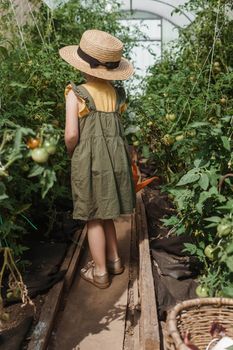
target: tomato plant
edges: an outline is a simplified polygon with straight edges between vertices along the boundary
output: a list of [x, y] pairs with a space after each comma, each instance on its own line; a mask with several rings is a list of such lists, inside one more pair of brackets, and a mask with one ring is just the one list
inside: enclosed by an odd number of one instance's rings
[[[152, 66], [146, 79], [145, 89], [138, 99], [130, 101], [128, 113], [129, 128], [137, 125], [141, 131], [141, 137], [137, 137], [139, 142], [138, 149], [142, 156], [145, 144], [148, 148], [148, 162], [156, 165], [156, 171], [164, 183], [163, 188], [173, 201], [176, 208], [177, 214], [163, 219], [164, 225], [171, 227], [173, 232], [178, 235], [187, 235], [192, 237], [193, 243], [185, 244], [185, 249], [188, 254], [196, 255], [201, 263], [202, 269], [199, 278], [201, 288], [208, 285], [208, 295], [212, 296], [222, 293], [233, 296], [233, 286], [232, 282], [233, 262], [232, 240], [233, 236], [233, 186], [232, 182], [233, 166], [233, 74], [232, 37], [233, 21], [229, 11], [233, 6], [231, 0], [217, 0], [205, 1], [193, 0], [186, 3], [183, 8], [195, 13], [195, 19], [192, 24], [181, 30], [179, 40], [173, 43], [173, 49], [169, 50], [163, 54], [163, 59]], [[148, 129], [149, 120], [154, 124]]]

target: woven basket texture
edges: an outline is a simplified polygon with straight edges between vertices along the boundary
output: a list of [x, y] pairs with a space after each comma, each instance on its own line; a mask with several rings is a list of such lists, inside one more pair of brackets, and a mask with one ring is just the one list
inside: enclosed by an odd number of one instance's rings
[[197, 346], [201, 350], [206, 350], [206, 348], [212, 339], [210, 332], [211, 325], [214, 321], [218, 321], [226, 330], [226, 335], [233, 338], [233, 299], [227, 298], [205, 298], [201, 299], [193, 299], [177, 304], [169, 313], [166, 324], [165, 337], [165, 342], [166, 350], [190, 350], [183, 342], [182, 337], [187, 331], [191, 333], [191, 342]]

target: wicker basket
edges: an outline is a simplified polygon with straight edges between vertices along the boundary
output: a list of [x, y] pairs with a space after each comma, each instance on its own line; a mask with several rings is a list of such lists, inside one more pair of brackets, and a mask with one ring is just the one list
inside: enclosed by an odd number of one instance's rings
[[176, 305], [169, 313], [166, 324], [165, 341], [166, 350], [190, 350], [184, 343], [181, 337], [186, 331], [189, 331], [191, 335], [191, 342], [197, 346], [201, 350], [206, 350], [206, 348], [212, 339], [209, 331], [213, 321], [219, 321], [226, 329], [226, 335], [233, 338], [233, 299], [227, 298], [205, 298], [199, 299], [199, 298], [182, 302]]

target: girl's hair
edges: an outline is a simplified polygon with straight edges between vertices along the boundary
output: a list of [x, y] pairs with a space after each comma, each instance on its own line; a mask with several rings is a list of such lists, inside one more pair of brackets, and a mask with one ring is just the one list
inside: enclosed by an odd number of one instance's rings
[[88, 80], [100, 80], [104, 81], [105, 79], [98, 78], [86, 73], [82, 72], [81, 72], [85, 79]]

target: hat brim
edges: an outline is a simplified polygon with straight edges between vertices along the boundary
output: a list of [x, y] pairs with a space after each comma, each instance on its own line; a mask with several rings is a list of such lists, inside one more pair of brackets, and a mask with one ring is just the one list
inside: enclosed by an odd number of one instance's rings
[[124, 80], [128, 79], [132, 74], [133, 76], [134, 70], [132, 64], [126, 59], [122, 57], [118, 67], [110, 70], [103, 66], [99, 66], [95, 68], [91, 68], [89, 64], [81, 58], [79, 56], [77, 52], [79, 45], [69, 45], [71, 46], [66, 46], [60, 49], [59, 52], [60, 55], [64, 60], [75, 68], [83, 72], [91, 75], [98, 78], [108, 80]]

